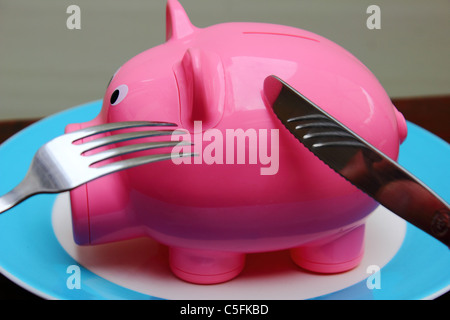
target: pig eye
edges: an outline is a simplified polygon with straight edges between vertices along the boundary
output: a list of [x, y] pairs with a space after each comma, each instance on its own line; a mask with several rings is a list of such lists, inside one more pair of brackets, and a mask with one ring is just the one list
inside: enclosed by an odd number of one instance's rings
[[110, 101], [111, 105], [116, 105], [120, 103], [126, 96], [128, 92], [128, 88], [127, 85], [120, 85], [114, 90], [110, 98]]

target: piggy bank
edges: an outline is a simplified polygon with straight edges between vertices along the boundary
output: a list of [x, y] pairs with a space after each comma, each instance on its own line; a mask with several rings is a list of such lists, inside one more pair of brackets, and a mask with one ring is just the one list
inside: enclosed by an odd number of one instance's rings
[[[166, 42], [136, 55], [117, 70], [106, 89], [101, 110], [96, 118], [88, 122], [67, 125], [67, 132], [98, 124], [136, 120], [172, 122], [185, 134], [163, 138], [173, 141], [189, 141], [193, 144], [167, 148], [166, 152], [194, 151], [198, 156], [157, 162], [118, 172], [87, 183], [70, 192], [74, 240], [79, 245], [95, 245], [139, 237], [149, 237], [169, 248], [169, 265], [174, 274], [185, 281], [200, 284], [220, 283], [238, 276], [245, 266], [245, 254], [289, 249], [293, 260], [300, 268], [319, 273], [337, 273], [355, 268], [362, 258], [364, 250], [364, 232], [366, 219], [378, 204], [338, 175], [300, 144], [276, 118], [264, 94], [264, 79], [270, 75], [277, 75], [394, 160], [398, 157], [400, 143], [406, 136], [406, 123], [372, 73], [350, 53], [331, 41], [313, 33], [288, 26], [259, 23], [223, 23], [204, 28], [195, 27], [177, 0], [168, 0], [166, 16]], [[163, 151], [148, 150], [139, 152], [146, 155]]]

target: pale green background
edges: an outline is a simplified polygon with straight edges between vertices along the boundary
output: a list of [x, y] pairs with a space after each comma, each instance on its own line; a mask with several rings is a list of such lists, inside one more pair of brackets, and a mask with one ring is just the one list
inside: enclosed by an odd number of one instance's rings
[[[43, 117], [102, 97], [107, 83], [114, 71], [127, 60], [140, 52], [165, 41], [165, 0], [0, 0], [0, 119], [28, 118]], [[450, 94], [450, 0], [384, 0], [376, 1], [354, 0], [227, 0], [180, 0], [195, 26], [202, 27], [228, 21], [250, 21], [283, 24], [306, 29], [331, 39], [351, 52], [367, 65], [378, 78], [391, 97], [442, 95]], [[67, 30], [66, 25], [67, 15], [66, 8], [73, 3], [81, 8], [81, 30]], [[381, 7], [381, 30], [370, 30], [366, 28], [367, 8], [371, 3]]]

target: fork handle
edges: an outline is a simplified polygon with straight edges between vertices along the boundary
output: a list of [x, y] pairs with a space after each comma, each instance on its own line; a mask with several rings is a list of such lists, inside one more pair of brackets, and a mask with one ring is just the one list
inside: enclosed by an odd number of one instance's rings
[[0, 197], [0, 214], [10, 209], [31, 196], [39, 192], [35, 184], [30, 182], [30, 180], [27, 175], [17, 186], [10, 191], [4, 195]]

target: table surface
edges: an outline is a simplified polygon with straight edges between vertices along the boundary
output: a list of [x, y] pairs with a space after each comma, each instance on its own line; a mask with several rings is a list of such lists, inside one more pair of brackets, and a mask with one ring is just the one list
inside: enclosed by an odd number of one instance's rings
[[[433, 96], [431, 97], [421, 97], [392, 99], [392, 101], [397, 108], [405, 117], [409, 121], [416, 124], [446, 141], [450, 144], [450, 96]], [[40, 298], [20, 287], [2, 275], [0, 275], [0, 300], [38, 300]], [[19, 131], [40, 119], [21, 119], [19, 120], [8, 120], [0, 121], [0, 143], [1, 143]], [[450, 292], [438, 298], [438, 300], [450, 300]]]

